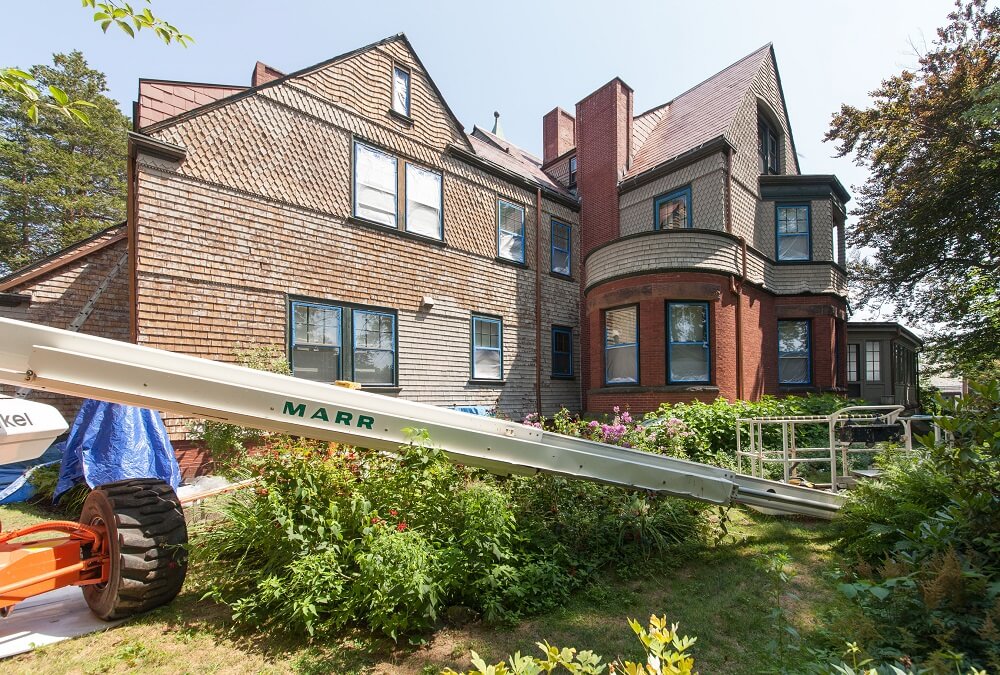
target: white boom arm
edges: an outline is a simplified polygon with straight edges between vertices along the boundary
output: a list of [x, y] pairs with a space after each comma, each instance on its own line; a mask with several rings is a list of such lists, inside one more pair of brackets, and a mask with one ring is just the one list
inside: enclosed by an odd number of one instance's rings
[[431, 438], [452, 460], [503, 475], [541, 472], [647, 490], [723, 505], [737, 502], [782, 512], [831, 518], [844, 502], [842, 496], [743, 475], [720, 468], [560, 435], [509, 421], [479, 417], [443, 408], [359, 391], [8, 319], [0, 319], [0, 383], [140, 406], [322, 440], [342, 442], [390, 452], [408, 441], [408, 429], [427, 429]]

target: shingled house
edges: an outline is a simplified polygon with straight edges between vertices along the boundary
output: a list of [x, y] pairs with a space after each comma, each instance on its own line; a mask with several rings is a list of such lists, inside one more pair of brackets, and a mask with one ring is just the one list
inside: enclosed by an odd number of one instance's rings
[[598, 413], [620, 404], [641, 412], [668, 400], [756, 398], [765, 393], [846, 390], [844, 204], [850, 197], [833, 175], [801, 175], [772, 47], [767, 45], [667, 103], [635, 115], [632, 90], [618, 77], [582, 99], [573, 113], [557, 108], [543, 118], [543, 158], [536, 158], [509, 142], [498, 129], [465, 132], [404, 35], [398, 35], [287, 75], [258, 62], [249, 87], [141, 80], [129, 148], [128, 222], [0, 281], [0, 292], [13, 299], [1, 313], [65, 327], [105, 280], [98, 303], [109, 310], [84, 320], [81, 330], [214, 359], [231, 360], [237, 348], [265, 342], [284, 346], [296, 377], [323, 381], [354, 380], [370, 390], [434, 404], [492, 406], [512, 417], [561, 407]]

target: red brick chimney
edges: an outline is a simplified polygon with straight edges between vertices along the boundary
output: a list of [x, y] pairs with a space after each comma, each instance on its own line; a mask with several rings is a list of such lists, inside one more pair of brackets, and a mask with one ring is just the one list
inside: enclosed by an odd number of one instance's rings
[[280, 78], [284, 76], [283, 73], [257, 60], [252, 76], [251, 83], [251, 87], [255, 87]]
[[626, 169], [630, 157], [633, 113], [633, 90], [619, 78], [615, 78], [579, 102], [576, 107], [577, 174], [577, 188], [581, 203], [580, 217], [581, 255], [585, 257], [594, 248], [619, 236], [619, 207], [617, 187], [619, 180]]
[[556, 107], [543, 117], [543, 165], [571, 150], [576, 144], [576, 122], [574, 117], [563, 109]]

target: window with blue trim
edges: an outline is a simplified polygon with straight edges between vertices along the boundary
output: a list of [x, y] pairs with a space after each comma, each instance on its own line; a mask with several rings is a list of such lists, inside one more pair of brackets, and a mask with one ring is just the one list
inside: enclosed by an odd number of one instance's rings
[[573, 363], [573, 342], [572, 329], [568, 327], [553, 326], [551, 330], [552, 334], [552, 376], [569, 378], [574, 376]]
[[777, 261], [807, 261], [811, 259], [811, 247], [810, 208], [808, 204], [798, 204], [794, 205], [776, 205], [776, 239]]
[[665, 229], [692, 228], [691, 207], [691, 187], [685, 187], [656, 198], [654, 202], [654, 229]]
[[551, 222], [551, 272], [569, 277], [571, 274], [571, 226], [553, 219]]
[[396, 343], [395, 316], [388, 313], [355, 309], [353, 313], [353, 381], [370, 385], [395, 385], [395, 361]]
[[473, 316], [471, 329], [472, 335], [472, 379], [479, 380], [502, 380], [503, 373], [502, 338], [502, 320], [498, 318]]
[[604, 323], [605, 385], [625, 384], [636, 384], [639, 380], [638, 357], [638, 306], [632, 306], [606, 310], [604, 314]]
[[290, 357], [292, 374], [303, 379], [325, 382], [333, 382], [341, 378], [342, 312], [340, 307], [293, 301], [291, 309], [292, 316]]
[[668, 380], [673, 383], [710, 383], [710, 345], [709, 312], [708, 304], [703, 302], [691, 303], [672, 302], [667, 304], [668, 324]]
[[516, 262], [523, 263], [525, 259], [524, 242], [524, 220], [525, 212], [522, 206], [503, 200], [498, 200], [498, 257]]
[[811, 380], [811, 326], [809, 320], [783, 320], [778, 322], [778, 378], [780, 384], [809, 384]]
[[328, 383], [347, 378], [365, 385], [376, 386], [392, 386], [396, 384], [396, 353], [397, 349], [396, 316], [391, 311], [362, 308], [348, 304], [331, 304], [293, 299], [290, 304], [289, 359], [293, 376]]
[[410, 73], [405, 69], [398, 66], [394, 66], [393, 71], [393, 81], [392, 108], [395, 112], [408, 117], [410, 116]]

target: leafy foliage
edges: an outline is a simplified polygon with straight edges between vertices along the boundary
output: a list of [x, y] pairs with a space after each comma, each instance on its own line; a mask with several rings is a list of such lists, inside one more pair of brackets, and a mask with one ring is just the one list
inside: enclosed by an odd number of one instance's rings
[[117, 102], [106, 96], [107, 87], [105, 75], [90, 68], [80, 51], [54, 55], [52, 66], [38, 65], [31, 68], [31, 74], [41, 85], [69, 92], [64, 96], [91, 101], [91, 126], [85, 126], [72, 119], [59, 116], [46, 117], [37, 123], [26, 113], [18, 97], [7, 92], [0, 92], [0, 275], [40, 259], [124, 219], [126, 190], [125, 177], [128, 119], [118, 110]]
[[988, 0], [972, 0], [965, 5], [959, 1], [928, 52], [920, 56], [917, 71], [906, 70], [886, 80], [872, 94], [874, 105], [863, 110], [846, 104], [835, 117], [825, 139], [838, 142], [838, 156], [854, 154], [856, 163], [871, 170], [869, 180], [860, 190], [857, 227], [850, 233], [850, 244], [875, 250], [873, 257], [854, 266], [852, 278], [862, 304], [890, 298], [905, 317], [943, 326], [932, 343], [946, 364], [970, 375], [999, 367], [1000, 345], [993, 337], [1000, 329], [1000, 74], [1000, 7], [989, 7]]
[[840, 549], [860, 561], [840, 586], [842, 593], [856, 600], [869, 615], [877, 620], [884, 645], [916, 657], [925, 658], [933, 668], [955, 661], [955, 653], [966, 666], [1000, 670], [1000, 382], [972, 385], [969, 397], [940, 403], [944, 415], [935, 421], [956, 438], [953, 446], [935, 445], [931, 437], [922, 438], [923, 451], [917, 459], [891, 454], [879, 460], [885, 472], [879, 480], [861, 484], [850, 496], [836, 525], [841, 538]]
[[701, 506], [668, 499], [654, 499], [615, 488], [546, 477], [502, 479], [450, 463], [422, 432], [414, 432], [414, 442], [401, 448], [397, 456], [313, 442], [282, 440], [266, 452], [244, 459], [257, 475], [256, 488], [234, 496], [226, 506], [226, 519], [206, 524], [194, 553], [212, 561], [216, 575], [209, 593], [231, 604], [235, 620], [245, 624], [314, 635], [351, 625], [362, 625], [396, 639], [427, 631], [449, 607], [466, 607], [495, 621], [508, 621], [558, 605], [597, 570], [701, 541], [704, 529]]

